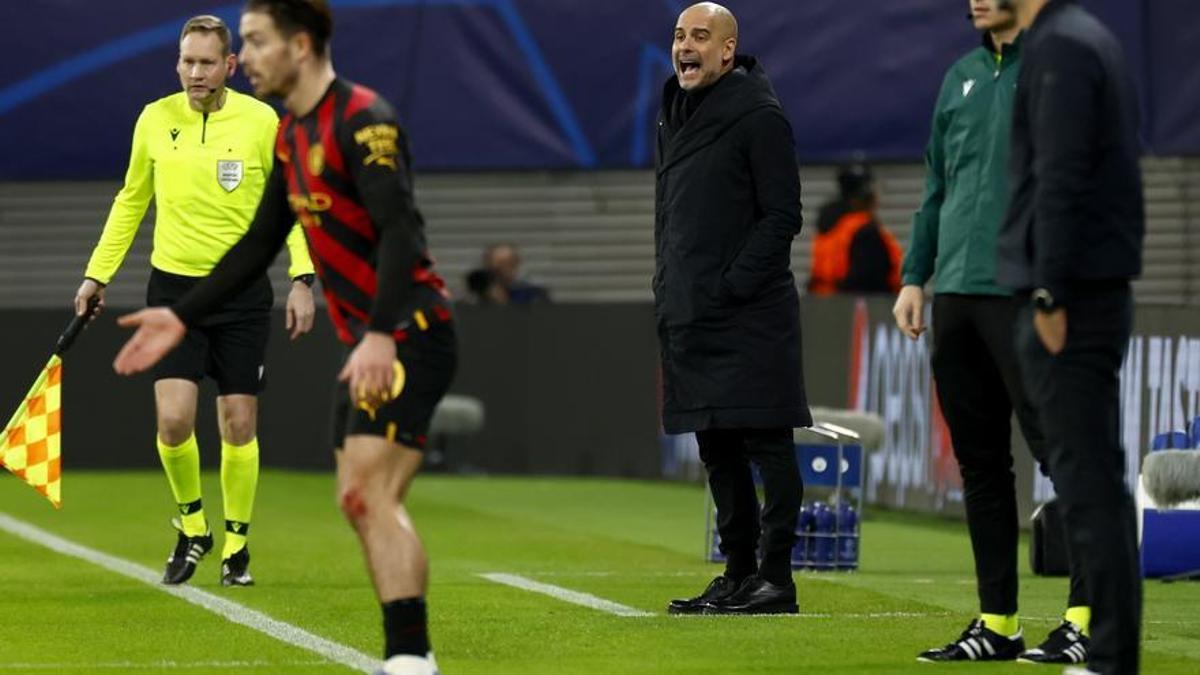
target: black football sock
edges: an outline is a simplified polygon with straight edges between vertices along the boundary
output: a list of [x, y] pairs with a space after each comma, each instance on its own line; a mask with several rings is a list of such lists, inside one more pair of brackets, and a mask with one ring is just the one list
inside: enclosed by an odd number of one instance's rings
[[397, 655], [412, 655], [425, 657], [430, 650], [427, 628], [427, 619], [426, 604], [423, 597], [416, 597], [395, 600], [382, 604], [386, 645], [385, 659]]

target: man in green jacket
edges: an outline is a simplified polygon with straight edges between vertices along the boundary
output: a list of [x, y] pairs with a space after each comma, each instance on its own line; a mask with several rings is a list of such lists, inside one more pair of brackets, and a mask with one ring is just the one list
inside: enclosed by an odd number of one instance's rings
[[1017, 307], [1009, 292], [995, 283], [996, 236], [1007, 207], [1009, 142], [1013, 103], [1019, 65], [1020, 30], [1010, 3], [1003, 0], [968, 0], [974, 26], [983, 33], [983, 44], [957, 61], [946, 74], [937, 102], [925, 159], [927, 179], [923, 203], [915, 216], [912, 239], [902, 266], [902, 287], [893, 311], [900, 330], [915, 341], [925, 331], [923, 286], [934, 279], [932, 370], [962, 476], [966, 515], [974, 556], [981, 612], [956, 641], [921, 653], [919, 661], [1019, 660], [1040, 663], [1079, 663], [1087, 659], [1089, 611], [1081, 578], [1073, 572], [1068, 610], [1061, 625], [1037, 648], [1026, 650], [1018, 615], [1017, 547], [1019, 530], [1009, 424], [1014, 411], [1035, 459], [1044, 466], [1046, 448], [1040, 425], [1022, 387], [1014, 343]]

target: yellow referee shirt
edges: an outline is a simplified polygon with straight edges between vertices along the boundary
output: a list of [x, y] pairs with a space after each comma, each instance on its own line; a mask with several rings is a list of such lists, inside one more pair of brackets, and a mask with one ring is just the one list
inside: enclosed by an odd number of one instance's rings
[[[271, 106], [227, 88], [225, 104], [217, 111], [203, 114], [191, 108], [183, 91], [147, 104], [136, 123], [124, 186], [117, 195], [102, 234], [84, 274], [107, 285], [124, 260], [152, 198], [157, 202], [151, 263], [156, 269], [183, 276], [204, 277], [248, 229], [272, 168], [278, 119]], [[314, 272], [302, 230], [297, 225], [286, 240], [290, 257], [289, 275], [293, 277]]]

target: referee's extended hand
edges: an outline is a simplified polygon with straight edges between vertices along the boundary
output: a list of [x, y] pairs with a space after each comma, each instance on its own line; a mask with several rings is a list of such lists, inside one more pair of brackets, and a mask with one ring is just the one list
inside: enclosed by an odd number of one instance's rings
[[294, 281], [288, 296], [286, 306], [286, 328], [289, 332], [291, 340], [295, 340], [302, 335], [311, 331], [314, 322], [315, 306], [312, 290], [308, 285], [300, 281]]
[[163, 307], [155, 307], [146, 309], [120, 317], [117, 322], [121, 327], [138, 329], [118, 354], [114, 362], [114, 370], [120, 375], [130, 375], [145, 371], [158, 362], [182, 340], [186, 333], [186, 326], [170, 309]]
[[901, 289], [893, 309], [893, 313], [898, 327], [902, 333], [914, 340], [918, 339], [921, 334], [927, 329], [924, 323], [924, 292], [922, 286], [912, 285], [905, 285]]

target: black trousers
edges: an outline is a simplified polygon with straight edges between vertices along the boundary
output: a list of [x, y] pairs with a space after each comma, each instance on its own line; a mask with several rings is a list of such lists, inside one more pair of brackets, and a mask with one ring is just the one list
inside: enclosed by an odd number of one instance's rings
[[[975, 295], [936, 294], [933, 301], [933, 343], [932, 368], [943, 413], [948, 424], [963, 483], [967, 521], [974, 557], [981, 613], [1008, 615], [1018, 613], [1018, 552], [1019, 528], [1010, 423], [1014, 410], [1024, 436], [1038, 465], [1047, 471], [1047, 447], [1038, 416], [1025, 393], [1019, 370], [1013, 327], [1017, 317], [1018, 302], [1008, 297]], [[1086, 590], [1078, 565], [1072, 564], [1069, 606], [1087, 605]]]
[[1072, 560], [1082, 561], [1092, 613], [1089, 669], [1108, 675], [1138, 673], [1142, 595], [1134, 505], [1125, 482], [1125, 454], [1120, 441], [1119, 373], [1132, 329], [1132, 297], [1127, 283], [1117, 288], [1094, 289], [1073, 300], [1067, 312], [1067, 336], [1065, 349], [1054, 357], [1044, 349], [1033, 328], [1033, 309], [1021, 310], [1017, 324], [1017, 342], [1026, 388], [1038, 411], [1047, 437], [1049, 464], [1063, 512]]
[[[751, 429], [701, 431], [696, 433], [700, 457], [707, 470], [710, 488], [717, 510], [717, 529], [721, 537], [720, 549], [727, 558], [726, 574], [735, 579], [757, 573], [772, 583], [787, 583], [790, 579], [790, 560], [803, 493], [803, 487], [796, 460], [791, 429], [750, 430]], [[764, 489], [764, 502], [760, 517], [758, 498], [750, 466], [751, 461], [758, 467]], [[756, 557], [761, 535], [763, 548], [761, 568]]]

